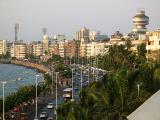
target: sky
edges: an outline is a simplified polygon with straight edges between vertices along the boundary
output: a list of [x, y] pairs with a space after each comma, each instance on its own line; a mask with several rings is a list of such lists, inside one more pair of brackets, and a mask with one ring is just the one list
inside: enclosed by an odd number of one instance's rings
[[34, 41], [32, 40], [38, 41], [42, 40], [42, 28], [47, 28], [48, 35], [52, 37], [55, 34], [65, 34], [69, 40], [75, 38], [75, 32], [84, 26], [92, 30], [102, 31], [101, 33], [109, 35], [113, 34], [117, 30], [118, 30], [125, 34], [131, 31], [133, 27], [132, 21], [132, 17], [135, 15], [136, 11], [141, 9], [146, 11], [146, 15], [150, 17], [150, 23], [147, 27], [151, 30], [155, 30], [160, 28], [160, 15], [159, 13], [160, 9], [159, 4], [160, 6], [160, 0], [0, 0], [0, 39], [6, 39], [13, 42], [14, 36], [14, 24], [19, 23], [19, 34], [18, 32], [19, 39], [26, 41]]

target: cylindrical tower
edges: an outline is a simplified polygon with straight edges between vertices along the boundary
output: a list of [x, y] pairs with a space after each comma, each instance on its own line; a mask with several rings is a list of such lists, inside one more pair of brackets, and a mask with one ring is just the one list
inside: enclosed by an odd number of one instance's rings
[[139, 10], [133, 18], [133, 23], [135, 27], [134, 26], [133, 32], [141, 34], [145, 34], [147, 30], [146, 25], [150, 24], [149, 23], [149, 17], [145, 15], [145, 11], [140, 10], [140, 12]]

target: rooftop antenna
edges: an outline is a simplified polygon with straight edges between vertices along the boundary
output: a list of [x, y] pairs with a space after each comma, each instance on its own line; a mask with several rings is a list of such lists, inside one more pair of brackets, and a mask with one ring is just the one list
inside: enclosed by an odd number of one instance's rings
[[14, 27], [15, 33], [15, 41], [19, 40], [18, 39], [18, 34], [19, 28], [19, 24], [16, 23]]

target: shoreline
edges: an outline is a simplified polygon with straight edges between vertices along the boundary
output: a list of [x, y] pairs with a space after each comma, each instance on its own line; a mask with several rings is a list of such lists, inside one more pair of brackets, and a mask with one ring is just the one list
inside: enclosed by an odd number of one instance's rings
[[33, 63], [26, 61], [11, 60], [6, 60], [2, 59], [1, 61], [0, 59], [0, 64], [13, 64], [19, 66], [23, 66], [30, 69], [36, 69], [38, 72], [43, 73], [49, 73], [50, 71], [51, 70], [43, 65], [34, 63]]

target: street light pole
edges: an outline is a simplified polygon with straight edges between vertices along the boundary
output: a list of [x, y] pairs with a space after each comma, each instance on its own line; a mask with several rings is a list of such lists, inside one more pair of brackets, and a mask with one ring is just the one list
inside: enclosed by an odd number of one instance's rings
[[35, 119], [33, 120], [38, 120], [37, 113], [37, 87], [38, 83], [37, 80], [39, 75], [36, 75], [36, 108]]
[[52, 97], [53, 95], [53, 62], [52, 64]]
[[88, 85], [90, 82], [90, 67], [88, 63]]
[[139, 90], [140, 86], [138, 83], [137, 88], [138, 96], [139, 98], [139, 94], [140, 88]]
[[82, 91], [82, 86], [83, 76], [82, 69], [82, 65], [81, 68], [81, 89]]
[[74, 101], [74, 90], [73, 77], [73, 73], [74, 69], [72, 69], [72, 100], [70, 101]]
[[8, 82], [4, 81], [1, 81], [1, 82], [3, 86], [3, 120], [5, 120], [5, 88], [4, 90], [5, 84]]
[[56, 120], [57, 120], [57, 86], [58, 76], [59, 72], [56, 72]]
[[135, 72], [135, 68], [136, 64], [134, 62], [133, 64], [134, 68], [134, 72]]

